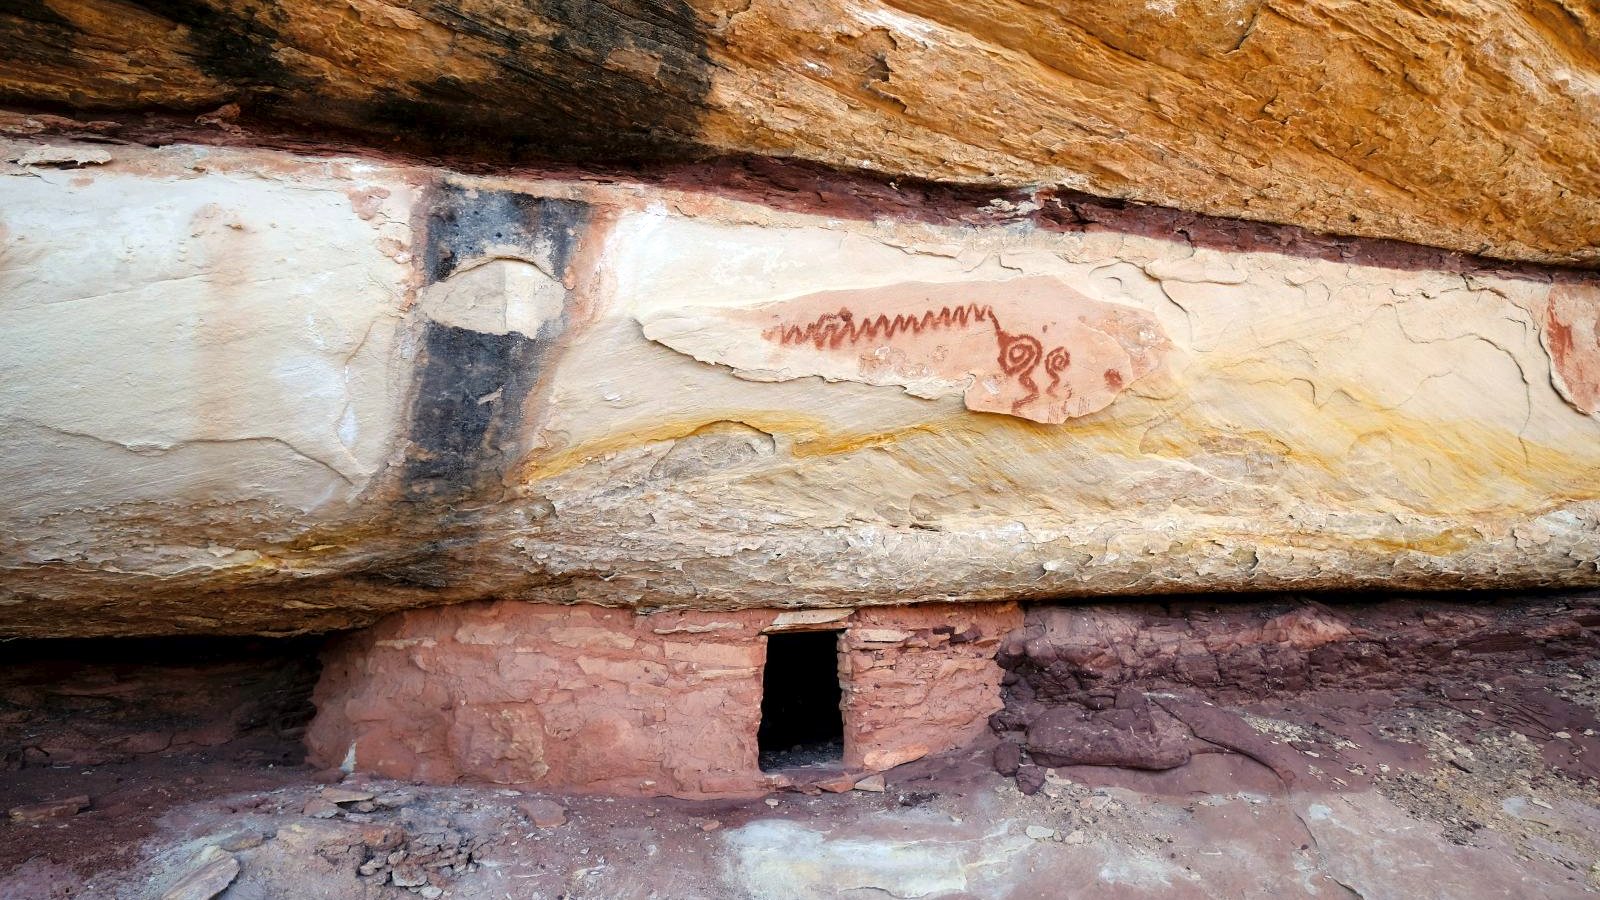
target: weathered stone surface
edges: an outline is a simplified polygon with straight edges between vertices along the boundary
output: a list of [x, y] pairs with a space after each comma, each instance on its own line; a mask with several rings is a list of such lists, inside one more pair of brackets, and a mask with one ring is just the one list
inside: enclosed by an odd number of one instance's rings
[[885, 778], [881, 774], [877, 774], [859, 780], [853, 785], [853, 789], [866, 792], [877, 793], [883, 793], [886, 789]]
[[334, 802], [322, 797], [315, 797], [308, 801], [302, 809], [303, 814], [312, 818], [321, 819], [331, 819], [338, 815], [341, 810]]
[[[843, 639], [840, 675], [844, 689], [843, 708], [846, 732], [845, 765], [852, 768], [882, 770], [949, 748], [963, 745], [986, 730], [989, 715], [1000, 708], [1000, 680], [1004, 672], [993, 662], [1001, 640], [1020, 626], [1021, 614], [1012, 604], [987, 604], [953, 612], [947, 605], [863, 609], [853, 617]], [[892, 644], [882, 640], [886, 633], [896, 639]]]
[[519, 802], [518, 807], [537, 828], [554, 828], [564, 825], [567, 821], [567, 809], [557, 802], [546, 798], [532, 798]]
[[960, 895], [996, 872], [1003, 872], [1029, 840], [1007, 828], [984, 836], [982, 841], [961, 841], [953, 835], [948, 816], [919, 840], [853, 837], [838, 841], [824, 830], [800, 822], [761, 818], [724, 835], [718, 862], [726, 873], [729, 894], [810, 900], [830, 895], [879, 893], [902, 898], [917, 898]]
[[1600, 16], [1590, 4], [1502, 0], [1418, 5], [1392, 0], [1335, 5], [1307, 0], [1205, 4], [1120, 0], [1067, 6], [1003, 0], [738, 0], [625, 0], [604, 4], [367, 0], [345, 7], [300, 0], [208, 0], [180, 4], [117, 0], [37, 0], [0, 12], [0, 102], [107, 113], [165, 110], [193, 117], [226, 139], [251, 123], [323, 127], [376, 144], [500, 159], [685, 157], [727, 152], [769, 154], [897, 175], [985, 184], [1059, 185], [1201, 211], [1514, 257], [1595, 263], [1600, 240], [1600, 148], [1592, 138], [1600, 113]]
[[[4, 168], [3, 275], [5, 338], [0, 364], [5, 385], [0, 472], [9, 484], [6, 565], [137, 574], [138, 580], [236, 578], [275, 567], [249, 532], [304, 533], [307, 511], [350, 505], [382, 464], [405, 394], [403, 381], [390, 377], [411, 270], [408, 262], [410, 187], [390, 172], [368, 179], [359, 164], [256, 166], [246, 157], [195, 150], [174, 156], [122, 158], [87, 175], [19, 164]], [[8, 589], [0, 600], [16, 613], [33, 605]], [[132, 540], [105, 540], [107, 527], [123, 533]], [[218, 621], [197, 608], [193, 625]]]
[[1104, 765], [1157, 770], [1173, 768], [1189, 761], [1191, 731], [1166, 711], [1138, 696], [1127, 703], [1098, 712], [1071, 706], [1062, 706], [1046, 710], [1028, 723], [1026, 746], [1032, 759], [1044, 766]]
[[326, 787], [319, 792], [319, 798], [332, 803], [341, 805], [355, 803], [374, 799], [375, 795], [369, 791], [332, 787]]
[[[505, 602], [405, 612], [343, 640], [328, 653], [315, 697], [319, 712], [306, 737], [313, 761], [328, 764], [344, 761], [357, 771], [441, 784], [461, 780], [616, 794], [694, 796], [755, 795], [790, 783], [786, 776], [760, 772], [757, 755], [765, 642], [762, 632], [776, 616], [773, 612], [635, 614], [629, 611]], [[844, 622], [840, 658], [845, 768], [856, 773], [879, 770], [963, 745], [986, 732], [989, 715], [1000, 708], [1000, 668], [993, 660], [1001, 638], [1021, 625], [1021, 613], [1013, 603], [861, 610]], [[854, 635], [897, 624], [907, 638], [901, 647], [862, 643]], [[547, 801], [529, 801], [528, 812], [542, 828], [560, 824]], [[715, 621], [731, 626], [674, 641], [683, 627]], [[954, 633], [973, 637], [952, 647]]]
[[251, 828], [240, 828], [221, 837], [216, 845], [222, 850], [230, 852], [236, 852], [253, 849], [262, 845], [266, 839], [266, 835], [259, 831]]
[[[914, 209], [861, 182], [767, 183], [750, 174], [738, 200], [679, 183], [471, 177], [419, 166], [187, 146], [159, 150], [104, 144], [87, 166], [10, 162], [0, 169], [0, 385], [0, 635], [301, 631], [361, 625], [395, 609], [499, 596], [647, 608], [792, 608], [1234, 589], [1595, 585], [1600, 554], [1600, 420], [1593, 412], [1594, 277], [1074, 201], [1072, 215], [945, 199]], [[1069, 320], [1072, 361], [1127, 354], [1121, 390], [1093, 382], [1097, 412], [1026, 402], [1022, 378], [1001, 379], [988, 414], [967, 405], [1000, 366], [998, 335], [957, 365], [958, 345], [874, 343], [899, 375], [864, 374], [860, 353], [794, 356], [790, 381], [750, 381], [648, 338], [689, 311], [704, 327], [676, 332], [740, 366], [745, 323], [844, 290], [865, 316], [905, 314], [905, 284], [941, 297], [973, 296], [1042, 324]], [[87, 159], [86, 145], [12, 141], [0, 158]], [[1153, 324], [1150, 338], [1104, 346], [1084, 317]], [[919, 383], [908, 348], [943, 369]], [[1050, 370], [1042, 359], [1024, 374], [1047, 396]]]

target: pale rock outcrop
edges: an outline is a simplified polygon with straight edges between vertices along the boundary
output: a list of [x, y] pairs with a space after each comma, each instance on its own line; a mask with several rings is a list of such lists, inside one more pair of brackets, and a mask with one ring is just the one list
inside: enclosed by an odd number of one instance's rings
[[[297, 631], [363, 624], [395, 609], [495, 596], [658, 609], [794, 608], [1234, 589], [1592, 585], [1600, 578], [1600, 420], [1594, 415], [1593, 276], [1072, 200], [1032, 210], [931, 191], [908, 199], [868, 182], [743, 180], [739, 192], [715, 193], [692, 181], [470, 176], [400, 163], [189, 146], [162, 149], [17, 140], [0, 155], [0, 392], [0, 633], [12, 635]], [[827, 312], [815, 298], [846, 291], [858, 316], [905, 315], [905, 284], [941, 296], [982, 296], [1008, 332], [1060, 322], [1074, 364], [1112, 353], [1126, 377], [1114, 393], [1101, 371], [1092, 406], [1055, 415], [1013, 379], [984, 413], [962, 400], [1001, 367], [994, 327], [983, 350], [890, 340], [853, 355], [771, 348], [759, 335], [785, 309], [802, 325]], [[735, 375], [775, 365], [795, 378], [765, 382]], [[1050, 371], [1041, 360], [1029, 377], [1047, 395]]]
[[[414, 189], [394, 171], [353, 161], [294, 161], [193, 148], [168, 154], [96, 152], [94, 169], [62, 170], [56, 160], [82, 153], [16, 145], [0, 154], [0, 213], [0, 343], [0, 479], [6, 483], [4, 566], [10, 576], [37, 567], [125, 577], [147, 585], [162, 579], [231, 579], [276, 567], [271, 546], [311, 525], [309, 511], [346, 508], [385, 463], [406, 393], [394, 363], [408, 341], [403, 313], [412, 282], [410, 213]], [[30, 602], [31, 590], [13, 582], [0, 597], [0, 615], [41, 621], [51, 604]], [[218, 623], [197, 609], [170, 612], [169, 627]], [[95, 632], [93, 623], [69, 623], [78, 608], [46, 633]]]
[[426, 319], [440, 324], [486, 334], [502, 335], [515, 333], [527, 338], [537, 338], [546, 325], [559, 318], [566, 292], [562, 284], [532, 263], [515, 259], [490, 258], [443, 281], [429, 286], [419, 297], [418, 309]]

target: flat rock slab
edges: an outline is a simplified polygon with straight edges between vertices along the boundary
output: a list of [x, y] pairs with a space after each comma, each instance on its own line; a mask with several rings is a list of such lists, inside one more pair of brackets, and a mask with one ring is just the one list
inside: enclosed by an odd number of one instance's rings
[[748, 309], [678, 309], [641, 322], [645, 336], [703, 361], [723, 365], [754, 381], [780, 381], [817, 376], [832, 380], [897, 386], [919, 397], [962, 396], [966, 409], [1010, 415], [1046, 424], [1058, 424], [1102, 410], [1123, 390], [1157, 369], [1170, 345], [1157, 319], [1140, 309], [1094, 301], [1060, 280], [1033, 277], [994, 284], [904, 283], [877, 289], [830, 291]]
[[62, 799], [12, 807], [8, 811], [8, 817], [12, 822], [26, 824], [43, 822], [70, 817], [89, 807], [91, 799], [83, 794]]
[[326, 787], [319, 792], [320, 798], [335, 804], [341, 805], [373, 800], [375, 796], [374, 792], [338, 787]]
[[191, 869], [176, 883], [161, 895], [161, 900], [210, 900], [228, 888], [240, 873], [240, 863], [234, 855], [214, 846], [205, 849], [195, 860]]
[[555, 828], [567, 823], [567, 809], [556, 801], [544, 798], [530, 798], [519, 803], [518, 807], [534, 825], [540, 828]]

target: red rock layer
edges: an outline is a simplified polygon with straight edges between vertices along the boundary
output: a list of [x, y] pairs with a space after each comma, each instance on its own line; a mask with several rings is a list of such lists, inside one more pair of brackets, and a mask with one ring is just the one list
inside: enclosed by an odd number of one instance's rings
[[[1394, 740], [1408, 727], [1390, 710], [1428, 710], [1471, 730], [1508, 729], [1529, 740], [1555, 769], [1580, 779], [1600, 777], [1600, 722], [1580, 698], [1569, 697], [1573, 666], [1588, 664], [1600, 648], [1600, 597], [1591, 594], [1450, 601], [1407, 599], [1333, 606], [1307, 601], [1230, 604], [1197, 600], [1158, 604], [1034, 608], [1000, 650], [999, 663], [1007, 669], [1006, 708], [992, 720], [1002, 739], [995, 764], [1030, 793], [1044, 784], [1044, 767], [1110, 766], [1161, 771], [1182, 766], [1198, 753], [1233, 752], [1264, 765], [1286, 783], [1356, 782], [1417, 749]], [[1287, 721], [1315, 724], [1284, 728]]]

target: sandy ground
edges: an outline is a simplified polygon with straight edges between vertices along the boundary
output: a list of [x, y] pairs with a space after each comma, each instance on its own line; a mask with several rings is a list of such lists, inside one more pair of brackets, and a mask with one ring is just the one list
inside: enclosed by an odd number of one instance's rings
[[[302, 767], [196, 758], [14, 773], [5, 783], [6, 802], [88, 793], [91, 809], [54, 822], [0, 825], [0, 897], [159, 898], [188, 874], [224, 859], [238, 862], [223, 896], [232, 900], [443, 897], [476, 898], [1147, 897], [1575, 897], [1600, 888], [1600, 795], [1595, 786], [1552, 773], [1514, 732], [1497, 729], [1458, 740], [1445, 722], [1417, 720], [1417, 743], [1397, 735], [1396, 746], [1411, 748], [1414, 765], [1391, 765], [1361, 788], [1288, 788], [1276, 772], [1238, 753], [1204, 754], [1179, 770], [1156, 774], [1101, 767], [1052, 772], [1043, 789], [1030, 797], [991, 770], [987, 746], [893, 771], [886, 790], [715, 802], [547, 797], [491, 787], [428, 787], [352, 777], [336, 785]], [[1339, 738], [1308, 737], [1309, 724], [1260, 718], [1262, 731], [1300, 744], [1309, 770]], [[551, 802], [560, 804], [566, 822], [550, 826]]]

